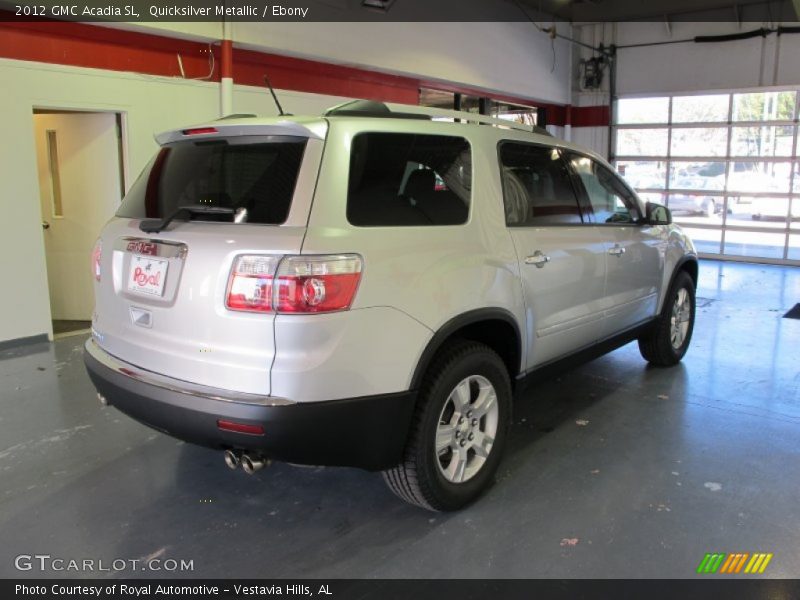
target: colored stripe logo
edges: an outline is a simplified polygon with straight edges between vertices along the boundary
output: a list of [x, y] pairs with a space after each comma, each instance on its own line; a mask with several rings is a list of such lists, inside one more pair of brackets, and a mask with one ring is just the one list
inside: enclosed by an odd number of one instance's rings
[[762, 574], [773, 557], [773, 553], [707, 553], [698, 566], [696, 572], [699, 574], [737, 574], [741, 573], [750, 574]]

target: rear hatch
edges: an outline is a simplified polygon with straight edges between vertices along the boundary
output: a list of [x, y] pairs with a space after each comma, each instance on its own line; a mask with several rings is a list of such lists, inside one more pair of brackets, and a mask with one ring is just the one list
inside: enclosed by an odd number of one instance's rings
[[93, 334], [98, 344], [113, 356], [146, 370], [194, 383], [239, 392], [270, 395], [269, 373], [274, 355], [273, 313], [236, 310], [228, 299], [230, 271], [242, 255], [273, 255], [298, 254], [301, 249], [326, 133], [326, 122], [318, 120], [305, 122], [289, 121], [254, 124], [236, 121], [166, 133], [157, 138], [162, 147], [128, 192], [117, 214], [104, 228], [96, 249], [96, 308], [93, 320]]

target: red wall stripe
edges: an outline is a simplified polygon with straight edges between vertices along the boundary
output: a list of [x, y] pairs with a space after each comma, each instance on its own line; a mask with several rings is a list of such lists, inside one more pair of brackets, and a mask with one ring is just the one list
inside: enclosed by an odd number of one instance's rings
[[234, 52], [234, 80], [237, 84], [259, 86], [264, 86], [264, 75], [267, 74], [273, 87], [282, 89], [384, 101], [416, 104], [418, 100], [418, 91], [419, 83], [416, 79], [321, 62], [264, 53], [236, 48]]
[[571, 107], [572, 127], [607, 127], [610, 122], [610, 111], [609, 106], [605, 105], [596, 106]]
[[[19, 22], [0, 20], [0, 57], [64, 65], [177, 77], [181, 76], [177, 55], [180, 54], [185, 76], [189, 78], [209, 76], [209, 45], [199, 42], [70, 22], [51, 21]], [[264, 75], [268, 74], [273, 86], [280, 89], [411, 104], [418, 104], [418, 88], [425, 87], [476, 96], [490, 95], [486, 91], [459, 85], [315, 61], [234, 48], [232, 71], [235, 83], [260, 87], [264, 85]], [[570, 116], [573, 127], [606, 127], [609, 122], [609, 106], [571, 107]], [[502, 101], [546, 108], [548, 124], [563, 126], [568, 120], [567, 107], [530, 100], [525, 98], [491, 93], [492, 97]], [[219, 81], [221, 68], [227, 69], [217, 43], [210, 48], [215, 58], [215, 68], [209, 80]]]
[[[176, 55], [180, 54], [186, 78], [204, 77], [209, 74], [209, 45], [202, 43], [69, 22], [0, 22], [0, 56], [6, 58], [118, 71], [124, 71], [167, 76], [182, 76]], [[219, 80], [218, 67], [210, 80]], [[213, 52], [218, 53], [218, 47], [212, 47]]]

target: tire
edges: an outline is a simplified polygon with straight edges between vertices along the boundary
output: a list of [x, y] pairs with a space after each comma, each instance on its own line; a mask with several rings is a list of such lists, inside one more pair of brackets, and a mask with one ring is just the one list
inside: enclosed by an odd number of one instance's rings
[[[491, 483], [500, 461], [511, 418], [511, 385], [508, 371], [499, 356], [488, 346], [476, 342], [459, 341], [450, 345], [436, 358], [424, 377], [403, 460], [398, 466], [383, 472], [383, 477], [389, 488], [404, 501], [432, 511], [452, 511], [462, 508], [480, 496]], [[491, 439], [490, 431], [494, 431], [493, 442], [479, 445], [479, 440]], [[491, 398], [493, 390], [495, 401], [482, 404]]]
[[[656, 366], [666, 367], [675, 365], [683, 358], [689, 346], [693, 330], [696, 309], [695, 304], [695, 286], [693, 280], [685, 271], [681, 271], [675, 277], [666, 296], [661, 313], [648, 333], [640, 337], [638, 341], [641, 354], [647, 361]], [[673, 328], [673, 313], [681, 323], [685, 323], [685, 327]], [[688, 314], [688, 320], [682, 319]]]

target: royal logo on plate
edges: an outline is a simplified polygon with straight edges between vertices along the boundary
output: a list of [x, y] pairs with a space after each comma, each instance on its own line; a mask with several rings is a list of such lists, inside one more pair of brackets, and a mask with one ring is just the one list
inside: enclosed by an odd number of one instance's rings
[[162, 296], [164, 291], [164, 285], [169, 264], [168, 260], [138, 256], [133, 256], [131, 260], [127, 289], [133, 292], [156, 296]]

